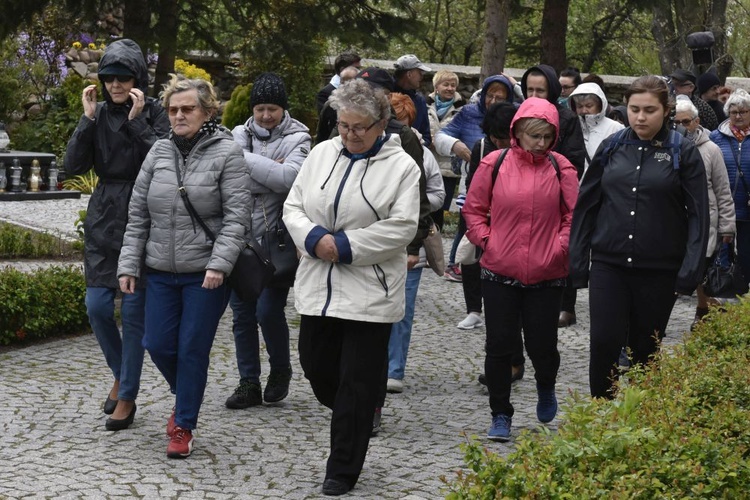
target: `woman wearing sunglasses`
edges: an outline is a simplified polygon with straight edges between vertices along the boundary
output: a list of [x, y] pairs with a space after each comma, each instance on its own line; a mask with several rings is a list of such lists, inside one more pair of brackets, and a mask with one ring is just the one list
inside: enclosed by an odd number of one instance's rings
[[167, 136], [169, 124], [165, 110], [152, 98], [145, 97], [148, 87], [147, 66], [139, 46], [131, 40], [123, 39], [114, 42], [108, 46], [100, 62], [98, 75], [102, 85], [103, 101], [98, 101], [98, 85], [89, 85], [83, 90], [82, 98], [84, 113], [67, 146], [64, 164], [69, 175], [84, 174], [93, 168], [100, 180], [90, 199], [84, 224], [85, 244], [86, 306], [91, 326], [114, 378], [114, 382], [104, 403], [103, 412], [112, 416], [106, 421], [106, 428], [113, 431], [125, 429], [131, 425], [136, 411], [135, 399], [138, 393], [144, 353], [141, 342], [144, 332], [144, 285], [140, 282], [134, 293], [123, 297], [121, 306], [122, 338], [115, 317], [115, 297], [118, 289], [117, 264], [127, 219], [127, 210], [134, 182], [144, 159], [156, 140]]

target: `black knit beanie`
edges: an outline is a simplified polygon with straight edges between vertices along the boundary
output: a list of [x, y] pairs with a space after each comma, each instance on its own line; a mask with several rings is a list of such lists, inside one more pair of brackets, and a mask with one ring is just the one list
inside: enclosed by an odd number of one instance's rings
[[250, 103], [251, 109], [260, 104], [274, 104], [286, 109], [288, 108], [288, 101], [284, 83], [280, 76], [274, 73], [263, 73], [258, 76], [253, 84]]

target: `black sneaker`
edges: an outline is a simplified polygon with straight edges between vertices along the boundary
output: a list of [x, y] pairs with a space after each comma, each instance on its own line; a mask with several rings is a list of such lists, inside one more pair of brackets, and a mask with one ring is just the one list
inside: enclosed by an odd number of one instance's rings
[[289, 390], [289, 386], [292, 374], [292, 370], [291, 367], [286, 370], [274, 370], [272, 369], [269, 375], [263, 395], [265, 402], [270, 403], [279, 402], [287, 397]]
[[231, 396], [225, 402], [226, 407], [230, 409], [242, 409], [262, 404], [261, 389], [260, 385], [245, 380], [241, 380], [240, 383]]

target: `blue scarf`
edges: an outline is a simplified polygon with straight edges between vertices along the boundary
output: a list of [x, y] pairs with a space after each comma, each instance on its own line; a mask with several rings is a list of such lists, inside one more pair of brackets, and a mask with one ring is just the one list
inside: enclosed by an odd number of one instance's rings
[[442, 120], [445, 115], [450, 108], [455, 102], [455, 94], [453, 99], [446, 101], [441, 100], [438, 94], [435, 94], [435, 104], [438, 118]]

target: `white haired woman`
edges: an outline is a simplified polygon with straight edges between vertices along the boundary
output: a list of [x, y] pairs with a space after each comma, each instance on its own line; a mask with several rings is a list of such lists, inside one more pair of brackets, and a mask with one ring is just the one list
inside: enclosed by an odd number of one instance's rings
[[750, 282], [750, 143], [745, 144], [750, 133], [750, 94], [742, 89], [736, 89], [729, 97], [723, 109], [729, 118], [720, 124], [718, 128], [710, 133], [710, 139], [720, 147], [726, 167], [731, 191], [735, 207], [737, 256], [744, 275], [744, 283]]
[[[705, 167], [708, 190], [709, 210], [709, 239], [707, 247], [706, 258], [712, 257], [722, 244], [728, 244], [732, 243], [735, 231], [735, 208], [726, 167], [721, 150], [709, 137], [710, 132], [700, 124], [699, 112], [690, 99], [683, 96], [678, 96], [675, 109], [675, 123], [683, 126], [687, 130], [686, 137], [696, 145], [701, 156]], [[696, 290], [698, 300], [695, 317], [691, 330], [708, 312], [708, 298], [700, 284]]]
[[323, 489], [325, 495], [341, 495], [350, 490], [358, 480], [366, 455], [386, 359], [392, 324], [402, 319], [405, 311], [406, 247], [416, 233], [419, 214], [419, 166], [402, 150], [398, 136], [383, 133], [391, 113], [388, 99], [381, 89], [373, 89], [365, 80], [357, 79], [343, 85], [332, 93], [328, 103], [338, 112], [338, 137], [318, 144], [305, 161], [286, 200], [283, 219], [302, 255], [295, 282], [295, 307], [301, 315], [299, 342], [300, 362], [318, 400], [333, 411], [331, 422], [331, 448]]

